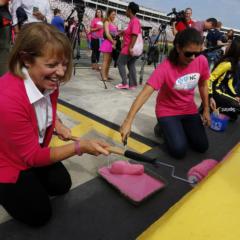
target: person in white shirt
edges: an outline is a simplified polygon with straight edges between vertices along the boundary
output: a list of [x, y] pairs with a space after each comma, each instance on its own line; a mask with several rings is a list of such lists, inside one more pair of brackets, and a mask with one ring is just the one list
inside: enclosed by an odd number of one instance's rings
[[15, 33], [16, 35], [19, 31], [18, 20], [16, 12], [19, 7], [23, 7], [22, 8], [25, 12], [27, 16], [27, 19], [23, 24], [35, 22], [46, 22], [51, 23], [52, 16], [52, 12], [50, 6], [49, 0], [13, 0], [12, 3], [12, 19]]

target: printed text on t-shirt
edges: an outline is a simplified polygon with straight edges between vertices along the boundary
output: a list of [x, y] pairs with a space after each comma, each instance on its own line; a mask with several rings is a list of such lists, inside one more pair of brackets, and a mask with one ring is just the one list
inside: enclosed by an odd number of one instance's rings
[[198, 73], [190, 73], [192, 74], [188, 74], [181, 77], [176, 80], [174, 87], [174, 89], [179, 90], [189, 90], [193, 89], [197, 86], [200, 76], [200, 74]]

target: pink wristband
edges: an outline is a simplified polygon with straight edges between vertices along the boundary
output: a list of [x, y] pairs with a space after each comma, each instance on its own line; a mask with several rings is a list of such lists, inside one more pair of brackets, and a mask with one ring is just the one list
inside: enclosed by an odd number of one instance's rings
[[83, 154], [81, 151], [80, 145], [79, 141], [75, 141], [75, 153], [80, 156]]

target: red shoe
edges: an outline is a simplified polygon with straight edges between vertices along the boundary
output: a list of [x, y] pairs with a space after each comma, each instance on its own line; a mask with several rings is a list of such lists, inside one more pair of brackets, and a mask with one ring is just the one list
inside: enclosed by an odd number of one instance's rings
[[129, 87], [129, 85], [127, 84], [119, 84], [115, 86], [115, 88], [120, 89], [128, 89]]

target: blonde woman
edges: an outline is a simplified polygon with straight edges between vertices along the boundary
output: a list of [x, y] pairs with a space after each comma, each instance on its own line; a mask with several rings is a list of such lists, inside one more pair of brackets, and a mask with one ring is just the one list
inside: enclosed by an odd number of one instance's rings
[[0, 203], [13, 218], [26, 224], [35, 227], [43, 225], [50, 219], [52, 211], [49, 196], [61, 195], [69, 191], [71, 184], [71, 179], [67, 170], [61, 162], [62, 161], [74, 155], [80, 155], [84, 153], [88, 153], [93, 155], [104, 154], [109, 154], [106, 149], [107, 144], [98, 140], [86, 140], [80, 139], [74, 142], [58, 147], [48, 147], [54, 130], [62, 140], [69, 140], [71, 137], [71, 130], [64, 125], [58, 117], [56, 113], [57, 102], [59, 91], [59, 84], [67, 82], [70, 78], [72, 73], [72, 47], [67, 37], [53, 26], [43, 23], [32, 23], [23, 26], [14, 45], [10, 58], [9, 69], [10, 71], [0, 78], [0, 87], [1, 91], [0, 98], [0, 116], [0, 142]]
[[116, 19], [116, 11], [112, 9], [109, 9], [107, 13], [107, 16], [104, 22], [104, 37], [105, 39], [102, 44], [100, 48], [100, 50], [103, 54], [102, 74], [102, 77], [103, 81], [107, 81], [109, 78], [109, 70], [112, 59], [112, 52], [116, 47], [116, 37], [118, 33], [118, 29], [116, 25], [114, 23], [115, 17]]

